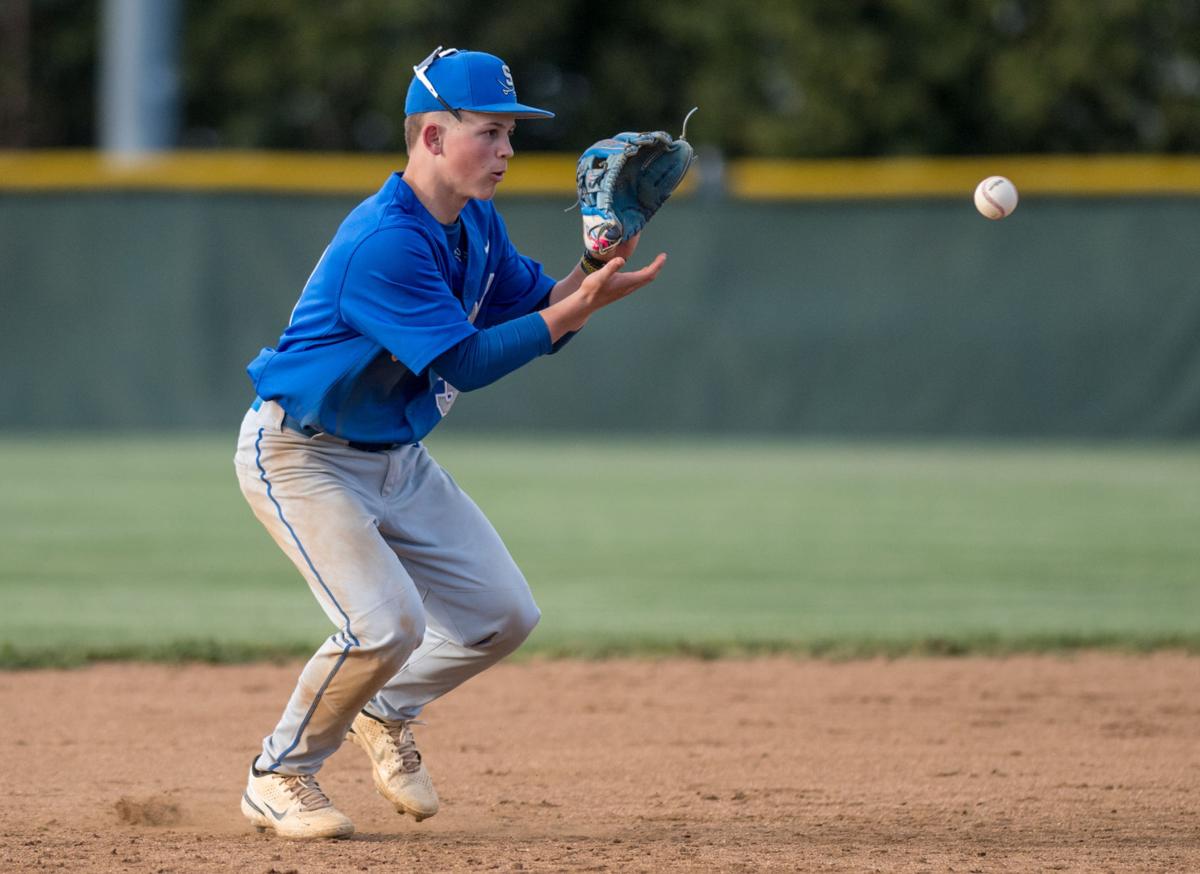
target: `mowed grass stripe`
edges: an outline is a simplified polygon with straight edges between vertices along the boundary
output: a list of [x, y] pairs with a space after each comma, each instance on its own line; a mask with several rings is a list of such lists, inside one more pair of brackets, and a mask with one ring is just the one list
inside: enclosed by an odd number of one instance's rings
[[[785, 651], [854, 654], [924, 651], [987, 652], [1100, 646], [1200, 648], [1200, 544], [1200, 453], [1195, 446], [1086, 446], [821, 444], [745, 441], [478, 438], [448, 434], [430, 440], [430, 448], [493, 519], [529, 579], [545, 616], [526, 653], [576, 654]], [[240, 659], [305, 654], [332, 630], [299, 576], [252, 517], [238, 491], [232, 468], [232, 436], [179, 436], [6, 438], [0, 441], [0, 479], [7, 499], [0, 506], [0, 585], [7, 607], [0, 615], [0, 665], [34, 665], [102, 658]]]

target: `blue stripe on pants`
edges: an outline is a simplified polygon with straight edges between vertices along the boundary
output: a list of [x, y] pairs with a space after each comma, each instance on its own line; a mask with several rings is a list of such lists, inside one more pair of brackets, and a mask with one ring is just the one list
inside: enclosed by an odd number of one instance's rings
[[345, 621], [345, 626], [341, 633], [347, 641], [338, 660], [318, 690], [310, 707], [301, 723], [292, 742], [276, 759], [267, 770], [273, 771], [279, 767], [283, 760], [298, 744], [324, 692], [344, 662], [351, 648], [361, 644], [351, 630], [349, 618], [325, 583], [291, 525], [286, 519], [281, 506], [274, 496], [272, 488], [261, 459], [261, 443], [265, 429], [260, 427], [255, 444], [256, 452], [256, 464], [260, 473], [260, 479], [266, 486], [268, 498], [276, 509], [279, 519], [287, 529], [313, 575]]

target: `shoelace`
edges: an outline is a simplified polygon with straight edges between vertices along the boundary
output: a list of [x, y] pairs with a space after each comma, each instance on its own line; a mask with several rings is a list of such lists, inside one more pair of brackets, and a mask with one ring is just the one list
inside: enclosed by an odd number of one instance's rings
[[386, 731], [393, 744], [402, 763], [402, 772], [407, 773], [414, 773], [419, 770], [421, 762], [421, 755], [415, 744], [415, 740], [410, 727], [413, 721], [403, 721], [395, 723], [386, 724]]
[[331, 802], [321, 789], [313, 775], [283, 775], [283, 781], [290, 794], [299, 801], [304, 810], [309, 811], [323, 809], [331, 806]]

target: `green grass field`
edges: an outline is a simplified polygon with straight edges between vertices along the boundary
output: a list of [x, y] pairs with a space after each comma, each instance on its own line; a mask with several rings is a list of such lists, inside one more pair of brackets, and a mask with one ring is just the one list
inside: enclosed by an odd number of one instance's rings
[[[452, 438], [430, 440], [430, 449], [487, 511], [530, 580], [545, 617], [524, 652], [559, 653], [789, 651], [841, 654], [1046, 649], [1095, 646], [1200, 648], [1200, 450], [1195, 446], [838, 445], [770, 442]], [[231, 659], [309, 653], [330, 630], [303, 582], [244, 506], [232, 471], [233, 436], [215, 437], [6, 438], [0, 441], [0, 592], [0, 666], [59, 664], [113, 657]]]

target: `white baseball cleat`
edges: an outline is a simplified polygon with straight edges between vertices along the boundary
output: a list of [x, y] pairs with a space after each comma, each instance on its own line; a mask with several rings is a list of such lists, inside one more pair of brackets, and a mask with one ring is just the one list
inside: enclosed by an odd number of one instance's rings
[[394, 806], [398, 813], [412, 815], [417, 822], [437, 814], [439, 807], [439, 800], [431, 778], [423, 764], [410, 727], [412, 721], [384, 722], [360, 712], [346, 736], [364, 750], [371, 760], [374, 781], [378, 792]]
[[248, 783], [241, 801], [241, 811], [260, 832], [270, 828], [280, 837], [299, 840], [345, 837], [354, 832], [354, 826], [351, 820], [333, 806], [312, 775], [286, 775], [257, 771], [252, 764]]

